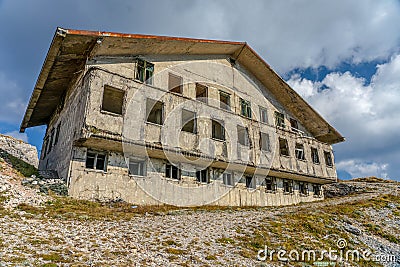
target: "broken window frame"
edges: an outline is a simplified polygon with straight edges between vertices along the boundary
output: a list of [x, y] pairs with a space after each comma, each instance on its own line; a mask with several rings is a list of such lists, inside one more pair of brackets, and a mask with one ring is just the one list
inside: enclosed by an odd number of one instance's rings
[[317, 148], [311, 147], [311, 152], [312, 162], [315, 164], [320, 164], [318, 149]]
[[327, 167], [333, 167], [333, 162], [331, 152], [327, 151], [324, 151], [324, 153], [325, 163]]
[[[133, 158], [128, 158], [128, 174], [134, 176], [141, 176], [143, 177], [147, 175], [147, 168], [146, 163], [148, 163], [144, 160], [141, 160]], [[135, 165], [134, 164], [138, 166], [137, 170], [138, 170], [136, 174], [133, 170], [132, 171], [131, 165]]]
[[[215, 119], [212, 119], [212, 138], [219, 141], [225, 141], [225, 130], [223, 122]], [[217, 131], [216, 126], [219, 126], [221, 128], [219, 132], [220, 132], [220, 135], [217, 135]]]
[[231, 105], [230, 101], [231, 97], [231, 94], [228, 93], [223, 91], [219, 91], [219, 94], [220, 108], [227, 110], [231, 110]]
[[260, 117], [260, 122], [268, 124], [268, 110], [265, 108], [261, 106], [259, 107]]
[[196, 100], [203, 102], [207, 104], [208, 102], [208, 87], [202, 84], [198, 83], [196, 83], [195, 86], [196, 96]]
[[244, 177], [245, 179], [245, 184], [246, 188], [251, 189], [255, 189], [257, 188], [256, 179], [254, 176], [245, 175]]
[[[103, 90], [102, 103], [101, 107], [101, 111], [114, 114], [117, 115], [123, 115], [124, 104], [125, 98], [125, 91], [108, 85], [104, 85]], [[114, 94], [113, 97], [109, 95]], [[118, 107], [114, 107], [117, 105], [118, 104]], [[117, 104], [116, 101], [119, 101]]]
[[234, 178], [233, 173], [225, 172], [221, 174], [223, 175], [222, 176], [223, 184], [227, 186], [234, 186]]
[[168, 77], [168, 91], [182, 95], [183, 91], [183, 77], [179, 75], [169, 72]]
[[297, 143], [295, 145], [295, 153], [296, 159], [304, 161], [307, 159], [305, 159], [305, 155], [304, 144], [298, 143]]
[[284, 194], [293, 194], [293, 180], [289, 179], [283, 179], [283, 190]]
[[276, 111], [274, 112], [275, 116], [275, 123], [276, 127], [286, 128], [284, 127], [286, 127], [285, 122], [285, 115], [283, 113]]
[[136, 68], [135, 79], [147, 84], [152, 85], [153, 83], [154, 68], [154, 64], [142, 59], [138, 58], [136, 61]]
[[292, 130], [297, 131], [299, 130], [298, 121], [296, 119], [292, 118], [289, 119], [290, 125]]
[[[150, 98], [147, 98], [146, 101], [146, 122], [158, 125], [163, 125], [164, 121], [164, 103], [160, 101], [155, 100]], [[160, 110], [159, 105], [161, 105], [161, 109]], [[149, 107], [151, 106], [151, 108], [149, 111]], [[154, 115], [154, 120], [152, 119], [153, 117]]]
[[[191, 110], [182, 109], [181, 116], [181, 131], [197, 134], [197, 119], [196, 112], [190, 111]], [[188, 117], [184, 116], [184, 113], [191, 113], [191, 119], [187, 120]]]
[[[107, 154], [106, 152], [100, 152], [92, 150], [87, 150], [86, 154], [85, 167], [86, 169], [90, 169], [100, 171], [106, 172], [107, 170], [107, 163], [108, 159]], [[88, 159], [91, 158], [93, 158], [93, 164], [92, 164], [88, 166]], [[103, 160], [103, 164], [102, 168], [99, 168], [99, 160], [100, 158], [102, 162]], [[89, 153], [91, 155], [89, 158]]]
[[268, 177], [265, 177], [264, 181], [265, 191], [268, 192], [276, 192], [277, 190], [277, 186], [276, 177], [266, 176]]
[[265, 151], [271, 151], [270, 142], [269, 134], [268, 133], [260, 132], [260, 137], [259, 142], [260, 150]]
[[237, 125], [237, 129], [238, 143], [244, 146], [250, 147], [251, 143], [250, 141], [249, 130], [247, 127], [242, 127], [244, 126]]
[[240, 98], [240, 105], [241, 115], [243, 116], [251, 119], [252, 117], [251, 102]]
[[165, 177], [171, 179], [177, 180], [181, 180], [181, 169], [173, 164], [169, 162], [167, 162], [165, 168]]
[[202, 183], [210, 183], [210, 179], [209, 170], [207, 167], [206, 169], [196, 170], [196, 178], [197, 182]]
[[308, 183], [304, 182], [300, 182], [298, 183], [299, 185], [299, 194], [303, 196], [308, 196], [309, 194], [309, 192]]
[[321, 197], [322, 195], [322, 188], [320, 184], [313, 184], [313, 193], [314, 197]]
[[287, 139], [279, 137], [278, 140], [279, 144], [278, 142], [279, 148], [280, 156], [290, 156], [289, 148]]

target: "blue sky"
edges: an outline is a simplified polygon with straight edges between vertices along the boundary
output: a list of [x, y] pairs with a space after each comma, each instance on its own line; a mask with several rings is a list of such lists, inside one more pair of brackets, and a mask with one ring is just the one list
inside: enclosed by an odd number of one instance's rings
[[399, 136], [400, 122], [400, 0], [367, 0], [351, 1], [347, 0], [329, 1], [324, 0], [216, 1], [187, 1], [183, 0], [163, 1], [141, 1], [125, 0], [103, 1], [88, 0], [84, 1], [73, 0], [65, 1], [39, 0], [0, 0], [0, 94], [0, 133], [7, 134], [26, 140], [40, 148], [45, 127], [28, 128], [25, 134], [18, 133], [20, 123], [55, 30], [57, 26], [78, 29], [150, 34], [239, 41], [246, 41], [298, 92], [321, 114], [346, 137], [347, 141], [334, 146], [338, 173], [341, 178], [368, 176], [372, 175], [400, 180], [400, 140]]

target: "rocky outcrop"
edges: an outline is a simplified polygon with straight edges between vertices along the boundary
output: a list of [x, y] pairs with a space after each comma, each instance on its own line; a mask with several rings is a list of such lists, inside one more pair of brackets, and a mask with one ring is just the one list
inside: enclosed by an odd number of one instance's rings
[[370, 192], [379, 191], [383, 188], [387, 187], [389, 185], [399, 186], [400, 184], [395, 181], [379, 179], [378, 182], [373, 182], [364, 180], [368, 178], [359, 178], [346, 181], [342, 181], [337, 183], [329, 184], [323, 186], [324, 191], [324, 195], [326, 198], [341, 197], [350, 195], [355, 194], [366, 193]]
[[13, 138], [13, 137], [0, 134], [0, 150], [3, 150], [8, 153], [15, 157], [16, 157], [32, 165], [37, 168], [39, 160], [38, 159], [38, 153], [36, 147], [26, 143], [24, 141]]

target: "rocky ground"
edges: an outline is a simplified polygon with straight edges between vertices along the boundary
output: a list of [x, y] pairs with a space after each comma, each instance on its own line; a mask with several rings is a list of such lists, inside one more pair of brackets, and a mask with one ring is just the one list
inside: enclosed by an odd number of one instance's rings
[[338, 249], [338, 241], [342, 241], [343, 250], [370, 250], [375, 254], [394, 256], [385, 262], [348, 260], [344, 262], [349, 266], [400, 266], [400, 200], [398, 183], [371, 183], [363, 181], [342, 183], [326, 189], [332, 198], [320, 202], [284, 207], [252, 208], [226, 208], [208, 207], [193, 209], [178, 209], [171, 207], [138, 207], [123, 203], [97, 203], [76, 200], [51, 194], [46, 195], [40, 178], [25, 178], [14, 168], [8, 159], [0, 159], [0, 266], [335, 266], [333, 259], [324, 259], [325, 263], [301, 262], [292, 261], [282, 262], [275, 257], [271, 260], [257, 260], [257, 252], [267, 246], [272, 249], [299, 250], [312, 249], [319, 250]]

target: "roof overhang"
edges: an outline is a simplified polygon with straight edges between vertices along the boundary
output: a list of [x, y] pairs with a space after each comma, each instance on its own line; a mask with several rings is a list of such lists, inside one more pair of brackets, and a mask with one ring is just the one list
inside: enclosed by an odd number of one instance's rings
[[[58, 105], [62, 96], [83, 70], [87, 60], [95, 56], [114, 56], [154, 54], [167, 55], [189, 54], [196, 55], [229, 55], [242, 65], [264, 84], [267, 89], [271, 91], [275, 98], [285, 106], [318, 140], [330, 144], [341, 142], [345, 139], [304, 100], [249, 46], [244, 42], [237, 42], [197, 39], [160, 36], [74, 30], [57, 28], [32, 94], [19, 131], [24, 132], [26, 128], [41, 125], [48, 124], [51, 117]], [[101, 41], [101, 45], [95, 45]]]

